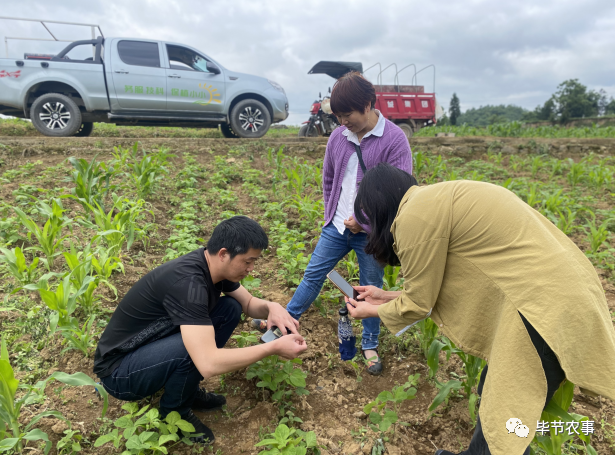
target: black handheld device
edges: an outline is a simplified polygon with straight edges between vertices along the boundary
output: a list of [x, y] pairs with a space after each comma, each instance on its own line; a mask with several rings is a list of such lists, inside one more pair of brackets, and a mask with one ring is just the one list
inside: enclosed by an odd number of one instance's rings
[[283, 334], [278, 327], [274, 326], [272, 326], [266, 333], [262, 335], [261, 339], [261, 342], [266, 343], [273, 341], [283, 336]]
[[338, 272], [334, 270], [329, 273], [327, 277], [342, 293], [348, 297], [358, 301], [364, 299], [358, 299], [359, 294]]

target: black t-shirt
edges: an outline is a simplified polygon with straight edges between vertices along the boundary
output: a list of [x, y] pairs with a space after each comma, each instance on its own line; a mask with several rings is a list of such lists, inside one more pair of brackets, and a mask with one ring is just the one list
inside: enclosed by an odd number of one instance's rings
[[221, 293], [233, 292], [239, 288], [239, 283], [224, 280], [214, 285], [211, 278], [203, 248], [199, 249], [159, 266], [140, 279], [126, 294], [116, 309], [98, 344], [95, 355], [93, 372], [102, 378], [111, 374], [120, 363], [125, 355], [146, 344], [178, 332], [180, 325], [212, 325], [210, 314], [216, 306]]

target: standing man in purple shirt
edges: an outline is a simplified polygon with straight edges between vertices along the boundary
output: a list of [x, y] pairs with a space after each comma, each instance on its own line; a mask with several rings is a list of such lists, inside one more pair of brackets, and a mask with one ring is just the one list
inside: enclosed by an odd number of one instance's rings
[[[354, 249], [358, 258], [360, 271], [360, 285], [383, 286], [383, 269], [372, 256], [365, 254], [368, 226], [363, 226], [356, 221], [353, 211], [358, 186], [366, 171], [380, 163], [385, 162], [412, 174], [412, 157], [408, 140], [402, 130], [375, 109], [376, 97], [375, 87], [358, 72], [351, 72], [341, 77], [334, 85], [331, 96], [331, 109], [338, 118], [342, 126], [333, 131], [327, 145], [323, 168], [323, 188], [325, 207], [325, 222], [322, 233], [302, 280], [287, 308], [289, 314], [296, 320], [309, 308], [320, 292], [326, 276], [347, 253]], [[380, 318], [363, 319], [362, 352], [367, 361], [368, 373], [376, 375], [382, 373], [382, 363], [377, 351], [380, 326]], [[264, 321], [254, 320], [255, 327], [266, 327]]]

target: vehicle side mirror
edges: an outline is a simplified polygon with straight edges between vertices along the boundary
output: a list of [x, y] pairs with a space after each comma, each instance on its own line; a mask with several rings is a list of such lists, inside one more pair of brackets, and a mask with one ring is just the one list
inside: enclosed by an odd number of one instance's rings
[[206, 66], [207, 70], [212, 73], [215, 74], [220, 74], [221, 72], [221, 71], [218, 66], [213, 63], [209, 61], [207, 61]]

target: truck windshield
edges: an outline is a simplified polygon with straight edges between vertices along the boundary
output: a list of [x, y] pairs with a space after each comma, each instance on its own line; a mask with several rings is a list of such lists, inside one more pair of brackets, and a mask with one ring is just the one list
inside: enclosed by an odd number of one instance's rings
[[209, 72], [207, 68], [207, 61], [204, 57], [189, 49], [184, 47], [173, 45], [167, 45], [167, 50], [169, 58], [169, 64], [171, 69], [192, 71]]

